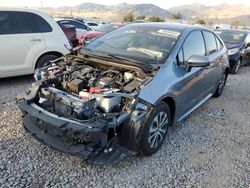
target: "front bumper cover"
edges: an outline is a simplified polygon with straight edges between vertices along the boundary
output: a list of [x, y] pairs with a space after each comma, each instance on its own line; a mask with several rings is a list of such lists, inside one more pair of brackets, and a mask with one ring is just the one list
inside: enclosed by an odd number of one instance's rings
[[48, 145], [57, 150], [74, 155], [78, 155], [84, 157], [87, 163], [92, 164], [98, 165], [111, 164], [116, 163], [130, 156], [136, 155], [136, 152], [127, 149], [119, 145], [115, 145], [111, 151], [106, 152], [105, 150], [107, 142], [107, 132], [106, 128], [107, 122], [103, 120], [95, 120], [84, 123], [80, 123], [63, 118], [57, 116], [41, 108], [33, 103], [28, 103], [25, 101], [19, 101], [18, 105], [23, 114], [23, 125], [26, 130], [34, 137], [38, 140], [47, 145]]
[[100, 120], [94, 120], [90, 122], [84, 123], [80, 123], [65, 119], [57, 116], [46, 111], [33, 103], [29, 104], [23, 101], [18, 104], [23, 114], [23, 125], [26, 130], [32, 134], [35, 138], [48, 145], [58, 150], [63, 152], [68, 153], [75, 155], [80, 155], [86, 158], [90, 157], [94, 153], [96, 149], [98, 144], [100, 144], [102, 137], [105, 132], [104, 128], [105, 126], [105, 122]]

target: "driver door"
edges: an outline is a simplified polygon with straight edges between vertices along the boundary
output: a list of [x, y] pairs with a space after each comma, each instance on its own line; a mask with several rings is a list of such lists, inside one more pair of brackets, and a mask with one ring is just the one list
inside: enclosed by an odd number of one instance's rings
[[187, 62], [190, 57], [194, 55], [200, 55], [204, 56], [206, 53], [204, 40], [202, 34], [200, 30], [195, 30], [190, 33], [184, 42], [182, 47], [179, 52], [177, 56], [177, 64], [175, 73], [178, 78], [177, 90], [176, 94], [179, 96], [175, 96], [178, 98], [179, 112], [178, 116], [180, 117], [185, 116], [185, 114], [197, 105], [203, 98], [206, 94], [206, 90], [203, 89], [206, 83], [203, 82], [204, 74], [204, 67], [193, 67], [189, 72], [187, 69]]

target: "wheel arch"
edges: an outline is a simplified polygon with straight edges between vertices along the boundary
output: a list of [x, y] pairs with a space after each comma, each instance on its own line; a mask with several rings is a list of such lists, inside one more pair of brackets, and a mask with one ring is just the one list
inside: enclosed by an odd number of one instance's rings
[[58, 57], [58, 58], [62, 56], [63, 56], [63, 54], [57, 51], [48, 51], [50, 52], [46, 52], [40, 55], [37, 59], [35, 63], [34, 69], [36, 69], [37, 65], [37, 64], [42, 57], [46, 55], [54, 55]]
[[176, 105], [175, 101], [172, 97], [166, 96], [168, 97], [164, 97], [161, 101], [162, 101], [168, 104], [170, 109], [171, 117], [172, 124], [174, 122], [176, 111]]

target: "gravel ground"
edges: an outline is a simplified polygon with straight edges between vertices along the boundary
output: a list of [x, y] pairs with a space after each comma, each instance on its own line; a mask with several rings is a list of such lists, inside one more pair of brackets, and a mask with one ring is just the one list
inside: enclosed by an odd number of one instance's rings
[[33, 81], [31, 76], [4, 79], [0, 80], [0, 183], [0, 187], [63, 187], [67, 188], [72, 187], [209, 187], [214, 188], [221, 187], [250, 188], [250, 123], [249, 119], [250, 115], [250, 67], [243, 67], [237, 75], [230, 75], [228, 81], [227, 85], [222, 96], [217, 99], [211, 99], [194, 113], [186, 120], [173, 128], [172, 132], [166, 140], [161, 150], [151, 157], [132, 157], [117, 164], [105, 166], [95, 166], [87, 165], [81, 158], [61, 153], [41, 144], [26, 133], [22, 127], [21, 122], [21, 114], [14, 102], [14, 98], [18, 93], [26, 90]]

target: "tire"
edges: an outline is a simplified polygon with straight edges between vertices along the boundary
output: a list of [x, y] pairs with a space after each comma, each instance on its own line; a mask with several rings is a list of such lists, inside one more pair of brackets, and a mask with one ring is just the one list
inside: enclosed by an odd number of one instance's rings
[[221, 76], [220, 78], [220, 82], [217, 87], [215, 94], [214, 93], [213, 97], [217, 98], [221, 96], [223, 91], [226, 84], [228, 74], [226, 73], [228, 72], [224, 72]]
[[164, 140], [166, 136], [168, 128], [171, 124], [171, 116], [170, 109], [168, 104], [164, 102], [160, 102], [159, 105], [154, 108], [146, 121], [145, 125], [139, 145], [139, 154], [146, 155], [144, 156], [149, 156], [153, 154], [158, 151], [161, 147]]
[[239, 71], [241, 64], [241, 59], [240, 59], [235, 63], [230, 71], [230, 73], [235, 74], [237, 74], [238, 70]]
[[42, 55], [44, 56], [40, 57], [36, 64], [36, 69], [39, 68], [43, 67], [49, 64], [50, 62], [50, 61], [54, 60], [58, 58], [58, 56], [54, 55]]

